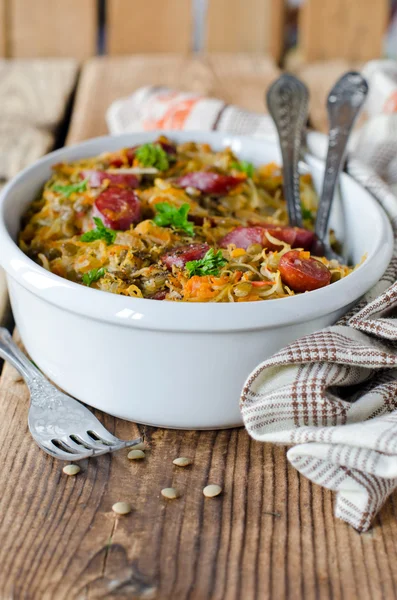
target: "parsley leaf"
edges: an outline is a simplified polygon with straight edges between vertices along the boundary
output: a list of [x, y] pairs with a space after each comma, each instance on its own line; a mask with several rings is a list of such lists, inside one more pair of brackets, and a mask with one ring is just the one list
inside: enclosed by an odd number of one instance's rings
[[244, 172], [248, 177], [252, 178], [254, 174], [254, 165], [251, 163], [247, 161], [239, 161], [241, 162], [236, 162], [232, 163], [231, 167], [241, 172]]
[[156, 168], [161, 171], [166, 171], [169, 167], [169, 160], [167, 154], [162, 147], [158, 144], [147, 143], [142, 145], [136, 150], [135, 157], [138, 161], [142, 167], [152, 167]]
[[313, 213], [302, 204], [301, 206], [302, 218], [305, 219], [312, 219], [314, 218]]
[[64, 185], [55, 185], [53, 186], [53, 190], [60, 193], [65, 197], [68, 198], [70, 197], [72, 193], [86, 191], [87, 187], [88, 179], [86, 179], [81, 182], [74, 184], [68, 185], [62, 186]]
[[96, 225], [96, 228], [86, 232], [81, 236], [80, 240], [83, 242], [91, 242], [100, 239], [104, 239], [108, 245], [114, 243], [117, 233], [117, 232], [105, 226], [100, 218], [94, 217], [93, 219]]
[[95, 268], [85, 273], [82, 278], [83, 283], [87, 286], [89, 286], [94, 282], [98, 281], [99, 279], [105, 275], [106, 271], [106, 269], [102, 267], [103, 268]]
[[162, 227], [170, 225], [176, 229], [182, 230], [192, 236], [194, 235], [194, 225], [186, 219], [191, 206], [187, 203], [184, 203], [179, 209], [168, 203], [157, 203], [155, 206], [157, 213], [153, 220], [155, 224]]
[[226, 264], [227, 264], [227, 260], [223, 256], [221, 250], [214, 252], [214, 248], [210, 248], [202, 259], [187, 262], [185, 266], [189, 274], [189, 278], [195, 275], [203, 276], [204, 275], [218, 275], [221, 268]]

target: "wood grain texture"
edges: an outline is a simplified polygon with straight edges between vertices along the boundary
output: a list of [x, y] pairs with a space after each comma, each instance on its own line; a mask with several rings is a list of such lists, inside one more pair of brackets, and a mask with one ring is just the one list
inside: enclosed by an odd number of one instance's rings
[[[253, 442], [243, 429], [214, 432], [184, 432], [140, 427], [150, 447], [145, 460], [134, 463], [127, 460], [126, 452], [85, 461], [78, 477], [68, 478], [61, 472], [62, 465], [43, 454], [30, 439], [26, 425], [27, 389], [12, 367], [6, 366], [0, 382], [0, 409], [4, 419], [0, 431], [1, 479], [0, 562], [0, 595], [4, 598], [27, 598], [31, 600], [107, 599], [248, 600], [281, 598], [302, 599], [375, 599], [396, 597], [397, 583], [396, 540], [397, 536], [397, 496], [393, 496], [379, 515], [372, 532], [360, 535], [332, 516], [332, 493], [312, 485], [287, 464], [284, 448]], [[136, 436], [136, 425], [100, 414], [105, 426], [121, 437]], [[134, 511], [126, 517], [115, 517], [110, 508], [117, 500], [129, 500]], [[209, 482], [219, 483], [224, 489], [222, 496], [205, 500], [201, 489]], [[182, 497], [175, 501], [167, 501], [159, 495], [162, 488], [171, 485], [179, 489]], [[172, 465], [172, 460], [180, 454], [194, 459], [193, 465], [183, 470]]]
[[117, 55], [147, 52], [187, 52], [191, 50], [192, 36], [192, 3], [185, 0], [147, 0], [138, 4], [130, 0], [107, 0], [107, 27], [106, 31], [107, 41], [107, 52], [111, 55]]
[[42, 57], [73, 57], [77, 59], [84, 59], [96, 53], [97, 33], [97, 4], [95, 0], [36, 0], [13, 0], [8, 3], [8, 26], [7, 31], [9, 56], [20, 58], [27, 57], [31, 58]]
[[280, 57], [284, 34], [284, 0], [246, 0], [242, 2], [238, 0], [209, 0], [207, 14], [207, 25], [205, 49], [209, 52], [270, 52], [277, 61]]
[[6, 0], [0, 0], [0, 57], [6, 56], [6, 33], [7, 29], [6, 24]]
[[76, 109], [73, 114], [69, 135], [69, 141], [88, 138], [107, 133], [105, 114], [107, 108], [114, 100], [130, 94], [141, 86], [156, 84], [166, 85], [178, 89], [192, 90], [205, 94], [222, 98], [228, 102], [235, 102], [246, 109], [264, 111], [263, 94], [267, 86], [277, 76], [278, 70], [271, 58], [265, 57], [241, 55], [215, 54], [199, 58], [176, 55], [144, 55], [125, 57], [104, 57], [91, 59], [85, 66], [80, 79], [76, 100]]
[[0, 120], [13, 123], [20, 122], [51, 130], [55, 129], [64, 116], [66, 105], [71, 95], [76, 82], [78, 67], [74, 60], [66, 59], [58, 59], [48, 60], [44, 59], [30, 60], [0, 60]]
[[49, 132], [21, 123], [6, 122], [0, 118], [0, 179], [7, 180], [14, 176], [21, 170], [49, 151], [53, 147], [54, 141], [54, 136]]
[[[71, 96], [77, 76], [77, 64], [72, 60], [56, 59], [52, 61], [44, 60], [0, 60], [0, 185], [47, 152], [53, 147], [57, 128], [64, 117], [66, 106]], [[0, 272], [0, 322], [6, 321], [9, 311], [5, 279]]]
[[383, 42], [389, 11], [389, 0], [377, 0], [376, 4], [371, 0], [352, 1], [348, 0], [305, 0], [300, 11], [298, 34], [298, 42], [304, 58], [307, 62], [342, 58], [349, 61], [364, 61], [382, 57]]

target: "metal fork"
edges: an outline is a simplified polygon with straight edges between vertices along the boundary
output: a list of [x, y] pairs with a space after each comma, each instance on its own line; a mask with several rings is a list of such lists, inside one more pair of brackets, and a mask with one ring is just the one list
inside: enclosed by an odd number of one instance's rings
[[41, 372], [34, 366], [14, 342], [8, 330], [0, 327], [0, 356], [12, 364], [18, 371], [25, 381], [30, 391], [30, 405], [28, 419], [29, 428], [33, 438], [40, 448], [53, 457], [61, 460], [76, 461], [93, 456], [97, 456], [142, 443], [142, 438], [128, 441], [123, 441], [112, 435], [86, 407], [76, 400], [59, 390], [45, 378]]

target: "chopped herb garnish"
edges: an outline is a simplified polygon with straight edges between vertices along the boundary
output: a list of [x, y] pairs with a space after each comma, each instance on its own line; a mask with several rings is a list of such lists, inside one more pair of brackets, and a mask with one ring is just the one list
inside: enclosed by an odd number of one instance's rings
[[221, 250], [214, 252], [214, 248], [210, 248], [202, 259], [187, 262], [185, 266], [189, 274], [189, 277], [196, 275], [202, 276], [207, 275], [218, 275], [221, 268], [226, 264], [227, 264], [227, 260], [223, 256]]
[[53, 190], [62, 194], [64, 197], [69, 198], [72, 193], [86, 191], [88, 182], [88, 178], [78, 183], [69, 185], [54, 185]]
[[117, 232], [105, 226], [100, 218], [94, 217], [93, 219], [96, 226], [97, 227], [83, 234], [80, 239], [83, 242], [91, 242], [100, 239], [106, 240], [107, 245], [113, 244], [116, 238]]
[[83, 275], [82, 279], [84, 284], [88, 286], [97, 281], [106, 274], [106, 269], [102, 267], [103, 268], [95, 268], [89, 271]]
[[313, 215], [312, 211], [311, 211], [305, 207], [306, 206], [301, 205], [301, 210], [303, 219], [313, 219]]
[[161, 171], [166, 171], [169, 167], [169, 161], [167, 153], [164, 150], [159, 144], [148, 143], [142, 145], [136, 150], [135, 157], [139, 163], [143, 167], [153, 167]]
[[243, 172], [249, 177], [252, 178], [255, 170], [253, 164], [247, 161], [239, 161], [241, 162], [236, 162], [232, 163], [231, 167], [236, 170]]
[[171, 226], [176, 229], [186, 231], [190, 236], [194, 236], [194, 225], [186, 219], [191, 206], [187, 203], [184, 203], [179, 209], [176, 207], [168, 203], [159, 203], [155, 205], [155, 207], [157, 213], [153, 220], [155, 224], [162, 227], [167, 226]]

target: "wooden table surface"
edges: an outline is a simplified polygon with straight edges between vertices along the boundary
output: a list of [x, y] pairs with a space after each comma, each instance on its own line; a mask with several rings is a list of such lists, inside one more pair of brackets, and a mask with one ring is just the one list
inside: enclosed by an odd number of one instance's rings
[[[27, 427], [28, 391], [12, 367], [5, 365], [0, 381], [0, 408], [2, 419], [0, 430], [1, 487], [0, 504], [0, 599], [58, 600], [103, 598], [120, 599], [198, 600], [329, 599], [388, 599], [397, 597], [397, 495], [390, 497], [370, 532], [360, 535], [333, 516], [333, 494], [313, 485], [288, 465], [284, 448], [252, 441], [243, 429], [200, 432], [166, 430], [140, 426], [97, 413], [106, 426], [119, 437], [130, 438], [143, 434], [149, 448], [145, 460], [130, 463], [125, 452], [84, 461], [80, 475], [70, 479], [62, 473], [62, 465], [41, 452], [31, 440]], [[262, 107], [263, 90], [276, 71], [267, 60], [217, 57], [192, 62], [178, 58], [94, 59], [83, 67], [68, 136], [68, 144], [105, 132], [104, 111], [111, 100], [148, 82], [200, 89], [254, 109]], [[116, 517], [110, 507], [119, 500], [130, 501], [134, 508], [129, 516]], [[208, 482], [219, 483], [225, 492], [215, 499], [205, 499], [201, 491]], [[160, 489], [175, 485], [183, 494], [178, 500], [168, 501], [160, 496]], [[190, 456], [195, 463], [184, 470], [173, 466], [172, 460], [178, 456]]]

